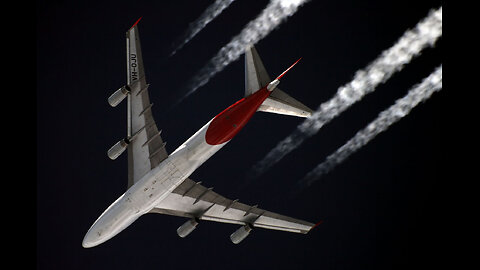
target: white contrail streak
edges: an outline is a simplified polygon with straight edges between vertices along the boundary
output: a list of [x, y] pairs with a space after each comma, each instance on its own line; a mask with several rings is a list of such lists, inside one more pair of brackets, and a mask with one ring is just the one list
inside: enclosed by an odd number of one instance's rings
[[397, 100], [394, 105], [380, 113], [378, 117], [365, 128], [356, 133], [356, 135], [332, 154], [327, 157], [325, 161], [317, 166], [304, 177], [300, 182], [301, 186], [308, 186], [348, 158], [352, 154], [364, 146], [382, 132], [386, 130], [392, 125], [410, 113], [410, 111], [420, 103], [426, 101], [433, 93], [442, 89], [442, 65], [419, 84], [415, 86], [409, 91], [407, 95], [402, 98]]
[[193, 38], [197, 34], [209, 23], [219, 15], [220, 15], [222, 11], [228, 7], [231, 3], [236, 0], [216, 0], [213, 4], [209, 6], [199, 18], [193, 22], [189, 24], [189, 27], [185, 35], [183, 42], [179, 46], [178, 44], [177, 48], [169, 55], [172, 56]]
[[194, 77], [188, 85], [189, 92], [175, 104], [177, 104], [193, 93], [199, 88], [204, 85], [214, 76], [232, 62], [238, 59], [245, 52], [245, 48], [249, 45], [253, 45], [266, 36], [280, 24], [295, 13], [301, 5], [309, 1], [310, 0], [271, 0], [267, 7], [262, 12], [262, 13], [253, 20], [249, 22], [245, 28], [217, 53]]
[[251, 179], [256, 178], [262, 174], [288, 154], [302, 144], [305, 140], [318, 132], [321, 128], [324, 125], [351, 106], [351, 105], [360, 100], [367, 94], [373, 92], [378, 85], [385, 82], [396, 72], [401, 70], [403, 66], [409, 63], [413, 57], [418, 56], [425, 47], [434, 45], [436, 41], [442, 34], [442, 6], [439, 9], [430, 11], [429, 15], [417, 24], [414, 29], [408, 31], [390, 48], [386, 50], [375, 60], [368, 65], [365, 69], [357, 71], [352, 81], [344, 86], [340, 87], [333, 98], [321, 104], [314, 113], [297, 127], [296, 130], [283, 140], [278, 143], [266, 156], [253, 167], [246, 176]]

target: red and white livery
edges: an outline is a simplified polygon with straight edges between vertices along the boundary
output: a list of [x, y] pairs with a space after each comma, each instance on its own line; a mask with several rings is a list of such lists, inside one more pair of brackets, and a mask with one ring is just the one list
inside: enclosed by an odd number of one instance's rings
[[152, 106], [149, 99], [148, 88], [145, 77], [137, 21], [127, 32], [127, 84], [109, 97], [108, 102], [114, 107], [127, 97], [127, 137], [121, 140], [108, 151], [108, 156], [114, 160], [126, 149], [128, 153], [128, 189], [100, 215], [87, 232], [82, 243], [83, 247], [92, 247], [109, 240], [146, 213], [160, 213], [190, 218], [177, 229], [178, 236], [184, 237], [191, 233], [201, 221], [206, 220], [243, 225], [229, 237], [235, 245], [247, 236], [254, 227], [301, 233], [306, 233], [313, 228], [314, 224], [260, 209], [258, 205], [250, 206], [235, 200], [230, 200], [207, 188], [188, 178], [194, 171], [232, 139], [246, 124], [257, 111], [263, 111], [303, 117], [309, 116], [312, 111], [307, 107], [277, 88], [280, 79], [296, 62], [276, 79], [271, 81], [254, 47], [247, 48], [245, 54], [246, 76], [246, 86], [245, 97], [218, 114], [172, 153], [168, 154], [151, 112]]

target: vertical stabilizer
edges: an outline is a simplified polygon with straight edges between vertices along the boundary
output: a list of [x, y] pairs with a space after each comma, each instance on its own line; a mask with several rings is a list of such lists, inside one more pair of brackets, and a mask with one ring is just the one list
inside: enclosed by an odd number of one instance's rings
[[246, 48], [245, 59], [245, 96], [249, 96], [261, 88], [265, 86], [271, 82], [271, 80], [257, 52], [254, 46], [250, 46]]

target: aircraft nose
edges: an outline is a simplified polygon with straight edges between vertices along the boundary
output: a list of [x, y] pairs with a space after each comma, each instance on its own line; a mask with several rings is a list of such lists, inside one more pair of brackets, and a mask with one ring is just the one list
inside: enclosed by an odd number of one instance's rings
[[85, 248], [89, 248], [93, 246], [88, 240], [84, 239], [82, 242], [82, 246]]
[[82, 242], [82, 246], [85, 248], [89, 248], [95, 246], [97, 241], [96, 237], [95, 237], [93, 232], [90, 229], [85, 236]]
[[101, 220], [96, 222], [95, 222], [85, 235], [83, 241], [82, 240], [82, 245], [84, 248], [88, 248], [96, 246], [106, 241], [104, 231]]
[[131, 215], [130, 210], [122, 205], [122, 199], [124, 195], [122, 195], [110, 206], [102, 214], [94, 223], [87, 232], [82, 242], [82, 246], [85, 248], [90, 248], [99, 245], [113, 237], [129, 225], [140, 216], [138, 215]]

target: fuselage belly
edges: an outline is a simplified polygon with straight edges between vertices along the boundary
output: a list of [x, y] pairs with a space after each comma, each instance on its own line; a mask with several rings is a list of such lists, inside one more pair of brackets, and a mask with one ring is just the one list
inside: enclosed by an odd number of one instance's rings
[[265, 87], [250, 96], [241, 100], [229, 107], [211, 120], [172, 153], [161, 163], [149, 172], [133, 185], [103, 212], [90, 228], [81, 244], [85, 247], [92, 247], [107, 241], [126, 228], [142, 215], [148, 212], [167, 196], [200, 166], [225, 145], [243, 128], [270, 93]]

